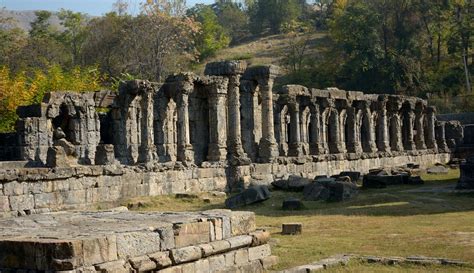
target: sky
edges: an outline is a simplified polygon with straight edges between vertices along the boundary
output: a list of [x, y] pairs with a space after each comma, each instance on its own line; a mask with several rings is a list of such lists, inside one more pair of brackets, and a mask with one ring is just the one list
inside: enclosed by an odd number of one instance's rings
[[[90, 15], [97, 16], [104, 14], [112, 10], [112, 7], [116, 0], [0, 0], [0, 8], [4, 7], [9, 10], [42, 10], [57, 11], [62, 8], [79, 12], [86, 13]], [[134, 13], [138, 11], [139, 3], [142, 0], [129, 0], [126, 2], [130, 2], [131, 12]], [[215, 2], [212, 0], [187, 0], [187, 5], [192, 6], [197, 3], [204, 3], [209, 4]]]

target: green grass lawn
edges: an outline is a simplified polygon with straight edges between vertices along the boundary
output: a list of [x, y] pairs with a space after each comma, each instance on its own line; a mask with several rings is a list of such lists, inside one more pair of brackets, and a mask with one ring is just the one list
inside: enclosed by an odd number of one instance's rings
[[[388, 256], [405, 256], [419, 255], [457, 259], [474, 263], [474, 194], [456, 194], [439, 191], [425, 192], [412, 192], [413, 189], [441, 189], [455, 184], [459, 175], [459, 170], [452, 170], [446, 175], [421, 175], [426, 183], [422, 186], [397, 186], [381, 189], [361, 190], [357, 198], [343, 203], [304, 202], [305, 209], [297, 211], [281, 211], [281, 201], [290, 196], [302, 199], [302, 194], [273, 191], [272, 198], [264, 202], [246, 207], [242, 210], [254, 211], [257, 216], [257, 225], [268, 230], [272, 233], [273, 254], [280, 257], [280, 262], [274, 269], [281, 269], [309, 263], [340, 253]], [[173, 196], [160, 196], [141, 200], [142, 204], [139, 210], [178, 211], [223, 208], [224, 197], [215, 197], [208, 194], [199, 198], [178, 199]], [[352, 261], [349, 266], [330, 270], [336, 272], [391, 272], [395, 271], [406, 272], [431, 272], [440, 270], [449, 272], [472, 271], [474, 268], [445, 267], [395, 266], [370, 265]], [[299, 222], [303, 224], [303, 234], [295, 236], [284, 236], [280, 234], [281, 224], [286, 222]]]

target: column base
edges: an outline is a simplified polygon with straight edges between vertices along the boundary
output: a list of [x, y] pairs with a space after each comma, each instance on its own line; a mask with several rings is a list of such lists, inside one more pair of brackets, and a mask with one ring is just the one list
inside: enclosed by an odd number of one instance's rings
[[301, 141], [296, 143], [292, 143], [289, 145], [288, 154], [290, 156], [297, 157], [301, 157], [305, 154], [303, 154], [303, 149]]
[[236, 143], [236, 144], [229, 146], [229, 160], [230, 164], [235, 166], [244, 165], [249, 165], [251, 162], [250, 158], [247, 155], [244, 151], [242, 146], [240, 143]]
[[262, 138], [260, 141], [259, 146], [259, 157], [262, 161], [266, 163], [273, 162], [274, 159], [279, 156], [278, 146], [275, 141], [270, 141]]
[[146, 163], [153, 162], [157, 157], [157, 150], [155, 145], [151, 145], [147, 147], [140, 147], [139, 150], [139, 156], [137, 162], [140, 163]]
[[207, 157], [208, 161], [217, 161], [215, 162], [221, 161], [225, 161], [227, 157], [227, 150], [226, 146], [222, 146], [218, 144], [211, 144], [213, 143], [209, 144], [208, 152], [208, 156]]
[[183, 162], [194, 162], [194, 152], [191, 145], [187, 145], [183, 147], [178, 147], [177, 160]]

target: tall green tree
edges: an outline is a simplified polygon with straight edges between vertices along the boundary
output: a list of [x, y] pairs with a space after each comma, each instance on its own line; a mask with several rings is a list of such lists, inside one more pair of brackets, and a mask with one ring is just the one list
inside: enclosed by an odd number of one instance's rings
[[196, 42], [196, 46], [200, 54], [200, 59], [202, 60], [206, 58], [214, 55], [218, 50], [228, 46], [230, 42], [230, 38], [225, 30], [219, 23], [218, 18], [211, 6], [207, 5], [198, 4], [189, 11], [188, 12], [189, 15], [194, 17], [196, 21], [200, 23], [200, 32], [197, 36]]

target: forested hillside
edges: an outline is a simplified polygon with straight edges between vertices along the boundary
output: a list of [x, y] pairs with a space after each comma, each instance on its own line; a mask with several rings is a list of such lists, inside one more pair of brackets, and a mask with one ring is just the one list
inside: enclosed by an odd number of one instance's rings
[[203, 63], [219, 59], [243, 59], [253, 64], [274, 63], [284, 68], [285, 73], [279, 83], [292, 83], [321, 88], [333, 86], [348, 90], [359, 90], [372, 93], [389, 93], [421, 96], [428, 99], [443, 112], [474, 111], [474, 99], [472, 91], [474, 27], [474, 0], [319, 0], [310, 3], [299, 0], [249, 0], [243, 1], [219, 0], [211, 5], [197, 5], [188, 9], [184, 0], [150, 0], [142, 6], [139, 14], [130, 14], [125, 0], [118, 0], [111, 12], [101, 17], [92, 17], [65, 9], [56, 14], [46, 11], [36, 11], [27, 29], [5, 10], [0, 17], [0, 131], [12, 131], [16, 117], [14, 110], [17, 106], [39, 102], [45, 92], [53, 90], [71, 90], [82, 91], [116, 87], [120, 80], [138, 78], [161, 81], [170, 73], [187, 70], [202, 71]]

